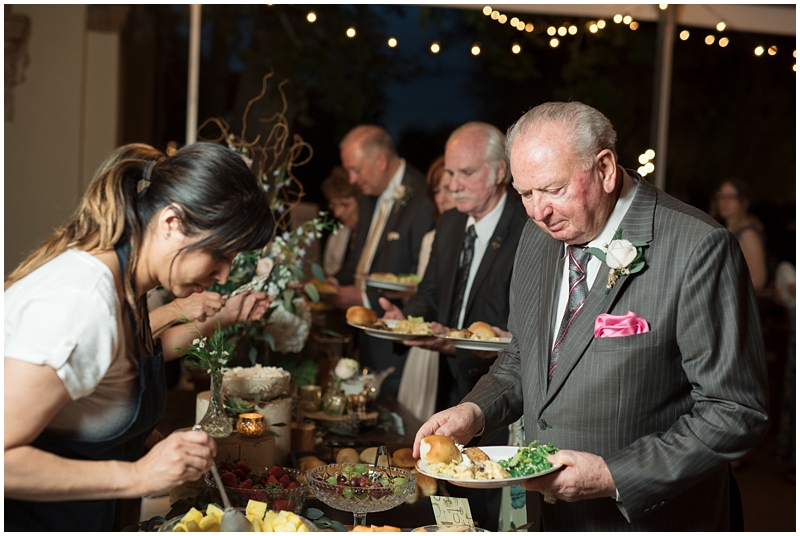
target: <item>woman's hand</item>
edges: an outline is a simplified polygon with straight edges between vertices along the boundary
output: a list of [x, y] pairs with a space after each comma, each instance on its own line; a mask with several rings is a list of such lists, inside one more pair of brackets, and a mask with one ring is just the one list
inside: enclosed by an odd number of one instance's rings
[[266, 314], [273, 299], [272, 297], [268, 297], [265, 292], [259, 292], [255, 293], [245, 292], [226, 300], [218, 318], [213, 319], [215, 326], [218, 321], [224, 327], [237, 323], [247, 322], [260, 320]]
[[133, 464], [133, 469], [135, 489], [139, 489], [141, 495], [154, 494], [167, 491], [186, 482], [198, 480], [210, 469], [216, 450], [216, 445], [213, 439], [206, 433], [202, 431], [189, 431], [185, 432], [176, 432], [154, 445], [152, 449], [142, 458]]

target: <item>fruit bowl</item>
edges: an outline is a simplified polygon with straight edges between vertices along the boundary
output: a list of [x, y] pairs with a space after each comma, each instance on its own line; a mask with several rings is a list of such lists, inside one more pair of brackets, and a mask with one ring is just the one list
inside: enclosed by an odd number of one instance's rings
[[365, 525], [367, 513], [389, 510], [403, 503], [416, 487], [416, 477], [411, 473], [403, 469], [362, 464], [331, 464], [311, 469], [307, 474], [308, 485], [316, 497], [330, 507], [340, 510], [352, 512], [354, 516], [354, 525]]
[[[300, 514], [303, 510], [309, 490], [304, 473], [290, 468], [274, 466], [269, 468], [263, 467], [246, 471], [249, 467], [246, 462], [239, 462], [230, 469], [231, 462], [220, 462], [218, 466], [228, 496], [232, 506], [237, 507], [245, 507], [250, 499], [267, 503], [269, 509], [276, 510], [285, 510]], [[217, 498], [221, 503], [221, 498], [212, 474], [208, 472], [205, 477], [206, 484], [214, 490]]]

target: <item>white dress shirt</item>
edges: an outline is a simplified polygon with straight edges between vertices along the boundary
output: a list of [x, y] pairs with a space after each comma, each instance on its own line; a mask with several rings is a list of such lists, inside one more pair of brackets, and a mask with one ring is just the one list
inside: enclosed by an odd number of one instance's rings
[[475, 225], [476, 236], [473, 256], [466, 285], [459, 315], [458, 326], [450, 326], [451, 328], [460, 329], [464, 322], [465, 312], [472, 285], [483, 258], [485, 252], [495, 232], [496, 227], [503, 212], [507, 197], [507, 193], [504, 193], [495, 207], [485, 216], [481, 220], [476, 222], [475, 218], [471, 216], [468, 217], [465, 228], [468, 229], [470, 225]]

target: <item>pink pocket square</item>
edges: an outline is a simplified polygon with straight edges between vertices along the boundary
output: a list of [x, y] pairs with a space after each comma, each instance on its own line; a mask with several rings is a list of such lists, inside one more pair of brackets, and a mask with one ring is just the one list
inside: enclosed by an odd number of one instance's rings
[[650, 330], [647, 321], [630, 311], [624, 315], [601, 314], [595, 319], [594, 338], [622, 337], [649, 332]]

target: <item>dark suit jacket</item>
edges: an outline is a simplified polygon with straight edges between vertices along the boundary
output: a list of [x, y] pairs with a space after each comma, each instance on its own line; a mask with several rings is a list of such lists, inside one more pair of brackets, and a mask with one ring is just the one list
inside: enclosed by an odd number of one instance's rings
[[[370, 273], [384, 272], [396, 274], [405, 274], [416, 273], [422, 238], [434, 225], [431, 201], [427, 198], [425, 176], [407, 162], [402, 182], [409, 194], [406, 203], [395, 202], [394, 207], [387, 220], [384, 230], [373, 257]], [[359, 341], [362, 365], [380, 370], [393, 366], [397, 370], [382, 383], [382, 391], [397, 394], [408, 347], [385, 340], [367, 336], [360, 332]], [[362, 195], [359, 200], [359, 220], [356, 231], [356, 239], [354, 253], [355, 261], [349, 269], [354, 271], [366, 241], [376, 203], [378, 197]], [[374, 310], [382, 317], [384, 313], [378, 302], [379, 292], [375, 288], [367, 287], [367, 295]], [[337, 274], [340, 283], [349, 280], [345, 277], [341, 280]], [[351, 272], [349, 282], [353, 281]]]
[[[482, 407], [488, 434], [524, 415], [526, 439], [603, 456], [622, 500], [618, 505], [612, 498], [545, 504], [538, 494], [530, 494], [534, 527], [541, 521], [544, 530], [728, 530], [730, 520], [729, 463], [756, 445], [767, 430], [765, 357], [756, 304], [745, 261], [735, 237], [703, 213], [680, 202], [640, 179], [633, 203], [620, 225], [625, 239], [649, 243], [644, 250], [645, 269], [638, 273], [621, 277], [607, 295], [603, 283], [608, 269], [603, 265], [581, 311], [567, 334], [554, 376], [548, 387], [547, 373], [555, 319], [557, 273], [562, 267], [563, 245], [529, 221], [520, 240], [512, 283], [509, 329], [515, 336], [467, 399]], [[594, 319], [603, 312], [622, 316], [630, 310], [649, 322], [650, 332], [626, 337], [593, 338]]]
[[[506, 329], [509, 311], [509, 290], [514, 259], [520, 236], [527, 220], [525, 211], [518, 197], [509, 192], [506, 199], [506, 203], [490, 243], [485, 252], [469, 293], [465, 311], [464, 326], [468, 327], [472, 322], [481, 321]], [[436, 321], [448, 326], [452, 312], [460, 253], [466, 230], [467, 215], [454, 209], [441, 215], [438, 221], [429, 263], [417, 293], [409, 299], [404, 309], [405, 315], [422, 316], [428, 321]], [[489, 369], [493, 360], [480, 358], [471, 351], [458, 349], [455, 356], [447, 356], [447, 364], [457, 383], [456, 388], [459, 400], [468, 393], [477, 382]]]

